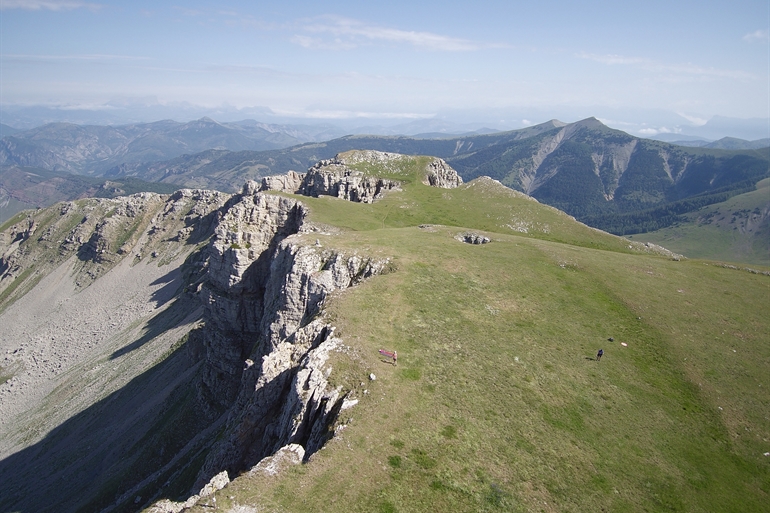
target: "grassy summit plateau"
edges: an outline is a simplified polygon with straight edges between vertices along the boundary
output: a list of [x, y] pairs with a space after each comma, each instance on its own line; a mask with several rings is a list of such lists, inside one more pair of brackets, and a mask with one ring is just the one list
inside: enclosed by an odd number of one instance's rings
[[[452, 190], [430, 188], [420, 181], [425, 158], [410, 158], [399, 169], [379, 170], [361, 163], [360, 170], [404, 181], [403, 192], [392, 192], [375, 204], [355, 204], [328, 197], [306, 199], [313, 221], [341, 228], [332, 235], [312, 235], [324, 246], [355, 248], [363, 254], [392, 256], [395, 270], [348, 290], [327, 305], [326, 314], [350, 349], [335, 356], [331, 378], [360, 402], [340, 415], [337, 436], [308, 463], [269, 477], [245, 474], [193, 511], [227, 510], [240, 504], [271, 511], [767, 511], [770, 489], [770, 417], [770, 318], [767, 314], [770, 275], [720, 267], [711, 261], [679, 260], [639, 252], [644, 246], [588, 228], [564, 214], [482, 177]], [[454, 238], [470, 229], [492, 238], [487, 245], [468, 245]], [[388, 364], [376, 351], [381, 348], [399, 351], [398, 367]], [[593, 360], [599, 347], [605, 350], [601, 362]]]

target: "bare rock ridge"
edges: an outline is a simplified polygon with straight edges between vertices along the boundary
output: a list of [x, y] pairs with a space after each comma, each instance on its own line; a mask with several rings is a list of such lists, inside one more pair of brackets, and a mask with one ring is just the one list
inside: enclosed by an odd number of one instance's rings
[[[140, 385], [130, 391], [116, 390], [112, 399], [115, 430], [101, 435], [85, 421], [60, 419], [46, 428], [87, 432], [84, 445], [97, 440], [107, 453], [94, 452], [85, 460], [67, 454], [76, 449], [62, 445], [48, 475], [32, 465], [19, 467], [27, 459], [25, 445], [5, 447], [16, 455], [1, 462], [0, 506], [27, 511], [54, 511], [44, 497], [57, 496], [57, 511], [92, 510], [111, 511], [131, 504], [147, 506], [183, 484], [196, 492], [225, 470], [231, 477], [287, 450], [307, 461], [334, 433], [334, 424], [348, 392], [329, 386], [327, 361], [333, 352], [348, 350], [322, 315], [324, 303], [333, 292], [347, 288], [388, 269], [388, 260], [320, 246], [312, 234], [322, 229], [307, 221], [308, 211], [300, 197], [284, 197], [264, 191], [269, 188], [309, 195], [329, 194], [349, 201], [370, 202], [401, 186], [402, 155], [369, 151], [345, 153], [314, 166], [304, 176], [293, 173], [246, 184], [236, 195], [185, 189], [168, 196], [148, 193], [108, 200], [87, 200], [60, 204], [21, 219], [0, 236], [0, 294], [6, 305], [33, 289], [46, 272], [72, 273], [76, 295], [112, 278], [114, 268], [130, 274], [131, 269], [176, 266], [170, 273], [180, 277], [165, 304], [187, 322], [186, 343], [168, 357], [180, 378], [170, 375], [157, 382], [162, 395], [144, 418], [120, 419], [120, 401], [142, 404], [145, 391]], [[56, 356], [63, 364], [46, 379], [56, 380], [61, 373], [105, 351], [111, 361], [146, 351], [146, 374], [161, 355], [150, 351], [152, 337], [163, 337], [163, 332], [142, 331], [141, 324], [88, 343], [88, 351]], [[25, 410], [34, 383], [18, 376], [0, 385], [0, 392], [16, 399], [0, 404], [8, 426]], [[447, 164], [437, 158], [424, 169], [424, 181], [432, 186], [455, 187], [462, 181]], [[86, 475], [97, 460], [111, 469], [102, 476], [125, 476], [120, 480], [74, 483], [64, 491], [60, 485], [61, 471]], [[142, 436], [176, 440], [175, 452], [141, 445]], [[35, 368], [35, 352], [30, 356], [13, 368]], [[98, 387], [90, 387], [92, 404], [105, 398]], [[51, 440], [29, 448], [30, 454], [37, 454]], [[141, 462], [140, 450], [152, 456], [152, 465]], [[367, 173], [374, 166], [390, 178]], [[174, 397], [190, 397], [179, 404]]]
[[[294, 173], [265, 179], [260, 187], [250, 181], [223, 209], [208, 249], [206, 279], [201, 283], [199, 295], [204, 303], [204, 326], [196, 335], [206, 349], [206, 362], [199, 386], [199, 400], [212, 415], [225, 412], [225, 436], [211, 449], [193, 488], [198, 489], [225, 470], [232, 475], [248, 469], [286, 448], [301, 448], [304, 460], [310, 457], [333, 435], [333, 425], [346, 397], [345, 391], [328, 387], [326, 363], [331, 352], [345, 349], [341, 340], [333, 335], [335, 329], [318, 316], [328, 295], [382, 272], [389, 262], [323, 248], [306, 240], [317, 228], [306, 222], [307, 209], [299, 200], [262, 193], [269, 188], [306, 195], [332, 195], [349, 201], [371, 202], [400, 187], [400, 182], [371, 176], [349, 166], [378, 164], [394, 174], [401, 168], [393, 164], [410, 157], [382, 152], [364, 151], [343, 154], [312, 167], [304, 176]], [[462, 180], [447, 164], [436, 158], [425, 171], [426, 181], [434, 186], [456, 187]]]
[[260, 193], [249, 194], [251, 188], [247, 185], [243, 194], [233, 198], [215, 230], [215, 236], [208, 248], [208, 271], [199, 293], [204, 303], [204, 326], [197, 334], [206, 352], [204, 369], [199, 387], [199, 401], [212, 415], [227, 414], [226, 436], [211, 452], [197, 481], [200, 486], [224, 469], [234, 473], [249, 468], [287, 444], [301, 444], [308, 458], [322, 446], [344, 398], [339, 390], [328, 390], [324, 366], [329, 352], [341, 343], [332, 336], [333, 328], [316, 318], [327, 296], [335, 290], [347, 288], [381, 271], [386, 263], [322, 248], [304, 242], [303, 232], [314, 228], [304, 224], [306, 209], [299, 201]]
[[[392, 165], [410, 157], [399, 154], [368, 150], [348, 152], [338, 155], [331, 159], [321, 160], [303, 175], [290, 170], [289, 174], [262, 178], [261, 191], [273, 190], [311, 196], [329, 195], [356, 202], [370, 203], [382, 197], [387, 191], [400, 189], [401, 184], [398, 180], [372, 176], [361, 170], [365, 165], [377, 164], [396, 175], [400, 170]], [[462, 178], [444, 160], [436, 158], [427, 165], [424, 183], [435, 187], [452, 188], [462, 185]]]
[[[317, 316], [330, 292], [351, 286], [382, 271], [388, 262], [344, 253], [307, 243], [305, 234], [317, 229], [306, 222], [307, 210], [299, 200], [261, 193], [268, 188], [314, 196], [331, 195], [350, 201], [371, 202], [401, 185], [398, 181], [372, 177], [349, 167], [360, 163], [388, 165], [407, 157], [395, 154], [368, 152], [351, 152], [317, 164], [304, 175], [291, 174], [264, 179], [261, 188], [251, 181], [231, 200], [222, 215], [209, 248], [207, 278], [199, 292], [205, 304], [205, 325], [199, 334], [206, 349], [207, 364], [199, 387], [201, 400], [214, 412], [227, 410], [226, 435], [211, 451], [195, 483], [198, 488], [224, 469], [234, 473], [247, 469], [291, 443], [302, 447], [306, 459], [319, 449], [332, 434], [330, 429], [346, 397], [342, 390], [329, 390], [324, 365], [330, 352], [342, 347], [341, 341], [333, 336], [334, 329]], [[426, 173], [437, 184], [460, 184], [459, 176], [443, 163], [432, 162]]]
[[455, 170], [450, 167], [444, 160], [436, 158], [429, 163], [426, 178], [426, 184], [434, 187], [445, 188], [455, 188], [463, 183], [462, 179]]

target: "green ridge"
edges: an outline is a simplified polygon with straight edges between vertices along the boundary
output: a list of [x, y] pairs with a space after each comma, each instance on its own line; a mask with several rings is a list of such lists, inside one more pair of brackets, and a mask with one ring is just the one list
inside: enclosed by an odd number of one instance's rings
[[[630, 254], [626, 240], [587, 228], [553, 209], [508, 192], [491, 182], [475, 182], [453, 190], [431, 189], [420, 184], [418, 159], [402, 191], [372, 205], [353, 204], [332, 198], [307, 199], [313, 221], [343, 227], [340, 235], [308, 235], [325, 246], [355, 249], [363, 253], [393, 257], [394, 272], [374, 278], [339, 297], [326, 311], [351, 352], [334, 356], [332, 378], [361, 402], [340, 417], [341, 434], [307, 464], [292, 468], [277, 477], [243, 475], [216, 495], [219, 510], [245, 504], [272, 511], [731, 511], [764, 512], [770, 492], [769, 422], [770, 324], [764, 305], [770, 294], [770, 277], [697, 261], [674, 261], [655, 256]], [[456, 233], [480, 229], [494, 240], [475, 247], [455, 240]], [[550, 229], [518, 233], [506, 227], [509, 215]], [[380, 347], [399, 351], [397, 368], [378, 357]], [[606, 352], [601, 362], [592, 360], [600, 347]], [[192, 511], [210, 511], [211, 500]]]

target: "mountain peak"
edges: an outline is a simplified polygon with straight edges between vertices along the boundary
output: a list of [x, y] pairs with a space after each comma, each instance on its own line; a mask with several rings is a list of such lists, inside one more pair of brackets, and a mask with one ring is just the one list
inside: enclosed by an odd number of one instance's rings
[[601, 128], [607, 128], [604, 124], [594, 117], [590, 117], [585, 119], [584, 119], [574, 123], [575, 126], [579, 126], [583, 127], [596, 129]]

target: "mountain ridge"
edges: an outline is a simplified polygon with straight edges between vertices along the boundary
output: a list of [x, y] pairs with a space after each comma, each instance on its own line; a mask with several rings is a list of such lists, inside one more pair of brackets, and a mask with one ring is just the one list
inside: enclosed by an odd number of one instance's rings
[[194, 153], [215, 148], [235, 150], [261, 150], [281, 148], [304, 142], [278, 129], [268, 130], [258, 123], [219, 123], [207, 117], [185, 123], [165, 120], [150, 123], [118, 126], [82, 125], [58, 122], [24, 131], [17, 131], [0, 140], [0, 165], [19, 165], [71, 172], [77, 174], [98, 175], [120, 163], [131, 162], [146, 162], [173, 158], [186, 153]]
[[[445, 158], [467, 180], [486, 175], [562, 210], [593, 226], [620, 234], [631, 234], [661, 228], [676, 221], [677, 216], [709, 203], [723, 201], [728, 195], [741, 193], [769, 175], [770, 149], [730, 149], [685, 147], [663, 142], [635, 137], [604, 125], [594, 117], [572, 123], [553, 120], [514, 131], [436, 139], [419, 139], [403, 136], [350, 135], [327, 141], [301, 144], [282, 149], [259, 152], [247, 151], [211, 150], [152, 163], [126, 162], [103, 172], [110, 180], [131, 177], [183, 187], [206, 188], [235, 192], [243, 181], [293, 171], [302, 173], [316, 162], [353, 149], [367, 149], [413, 154], [430, 154]], [[720, 145], [735, 146], [734, 142], [724, 141]], [[195, 123], [187, 128], [195, 132]]]
[[[762, 390], [770, 327], [761, 305], [769, 286], [767, 271], [748, 272], [684, 260], [660, 248], [603, 233], [488, 177], [465, 183], [438, 159], [357, 150], [317, 164], [310, 175], [262, 181], [289, 192], [266, 190], [250, 181], [236, 194], [196, 190], [64, 203], [18, 216], [0, 229], [0, 319], [8, 329], [1, 332], [0, 507], [16, 511], [131, 511], [152, 506], [152, 511], [269, 509], [314, 511], [391, 509], [458, 511], [540, 509], [544, 501], [557, 510], [653, 510], [667, 504], [684, 511], [730, 510], [761, 511], [768, 472], [762, 455], [770, 432]], [[398, 365], [384, 360], [378, 349], [398, 350]], [[273, 459], [288, 451], [299, 456], [279, 464]], [[598, 347], [605, 350], [601, 362], [592, 359]], [[289, 193], [296, 186], [310, 196]]]

